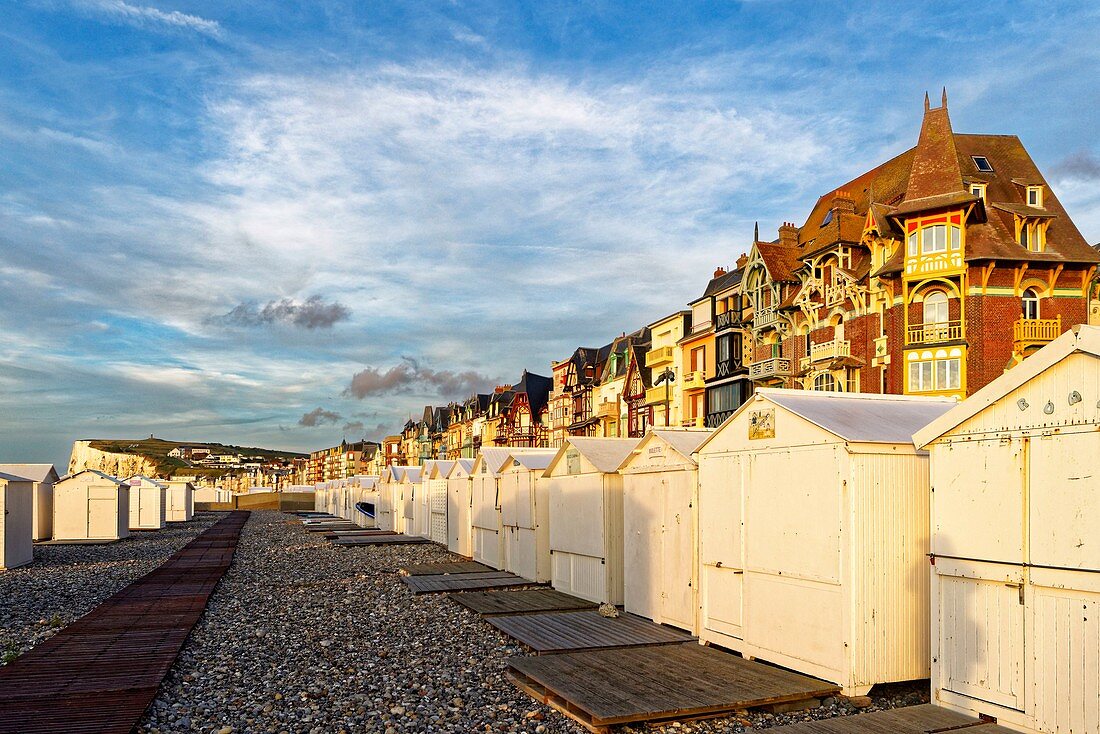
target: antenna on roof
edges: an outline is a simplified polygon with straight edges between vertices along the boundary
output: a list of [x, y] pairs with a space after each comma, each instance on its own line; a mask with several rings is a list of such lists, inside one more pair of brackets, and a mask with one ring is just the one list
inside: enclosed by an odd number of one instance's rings
[[754, 240], [753, 238], [754, 243], [759, 242], [759, 225], [757, 220], [754, 224]]
[[930, 109], [930, 101], [929, 96], [926, 90], [924, 101], [924, 109], [927, 113]]

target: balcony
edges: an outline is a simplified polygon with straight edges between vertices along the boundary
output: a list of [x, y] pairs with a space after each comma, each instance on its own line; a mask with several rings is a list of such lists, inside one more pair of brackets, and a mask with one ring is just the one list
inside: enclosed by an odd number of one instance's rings
[[833, 306], [842, 304], [847, 299], [847, 289], [845, 285], [841, 284], [835, 284], [833, 285], [828, 285], [824, 287], [824, 296], [826, 306]]
[[753, 363], [749, 368], [749, 375], [750, 379], [758, 380], [787, 377], [792, 373], [792, 360], [787, 358], [775, 357]]
[[705, 376], [704, 372], [700, 370], [685, 373], [683, 380], [682, 387], [683, 390], [703, 389], [705, 386]]
[[766, 327], [775, 324], [779, 319], [779, 311], [773, 306], [759, 308], [754, 310], [753, 321], [753, 328], [758, 329]]
[[906, 339], [906, 345], [920, 345], [961, 340], [963, 336], [963, 325], [961, 320], [952, 320], [936, 323], [908, 325]]
[[1020, 318], [1014, 324], [1013, 333], [1015, 350], [1021, 352], [1029, 347], [1040, 346], [1060, 336], [1062, 329], [1060, 316], [1053, 319], [1034, 319]]
[[697, 416], [699, 417], [683, 419], [682, 423], [682, 427], [699, 428], [705, 427], [705, 416]]
[[811, 365], [816, 363], [850, 356], [850, 343], [846, 340], [839, 340], [836, 339], [826, 342], [811, 345], [810, 356], [801, 358], [799, 365], [801, 371], [807, 370]]
[[606, 402], [599, 404], [595, 415], [600, 418], [609, 417], [618, 417], [618, 407], [616, 403], [610, 402]]
[[666, 346], [650, 350], [646, 355], [646, 367], [657, 367], [669, 364], [673, 361], [674, 347], [670, 346]]
[[740, 320], [736, 311], [726, 311], [726, 312], [718, 314], [715, 321], [715, 331], [718, 332], [735, 327], [739, 324]]
[[649, 405], [663, 405], [666, 400], [666, 394], [670, 403], [675, 398], [677, 387], [674, 385], [669, 385], [666, 393], [666, 385], [663, 384], [658, 386], [652, 387], [647, 389], [645, 395], [645, 403]]

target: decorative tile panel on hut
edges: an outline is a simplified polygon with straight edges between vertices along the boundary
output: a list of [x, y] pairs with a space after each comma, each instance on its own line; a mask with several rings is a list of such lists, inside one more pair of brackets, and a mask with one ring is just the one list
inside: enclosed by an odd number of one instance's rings
[[930, 451], [931, 495], [932, 702], [964, 712], [995, 717], [1002, 725], [1028, 732], [1099, 732], [1100, 724], [1100, 327], [1076, 326], [987, 385], [958, 406], [914, 435], [915, 444]]
[[875, 684], [924, 678], [929, 674], [927, 553], [929, 489], [926, 454], [913, 448], [911, 433], [955, 406], [955, 399], [873, 395], [762, 388], [699, 447], [699, 554], [701, 589], [700, 639], [841, 685], [847, 695], [863, 694]]

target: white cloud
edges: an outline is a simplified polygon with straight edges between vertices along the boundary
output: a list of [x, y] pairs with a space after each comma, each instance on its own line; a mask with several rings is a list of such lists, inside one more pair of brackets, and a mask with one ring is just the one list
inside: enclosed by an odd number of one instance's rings
[[77, 6], [83, 9], [89, 10], [113, 20], [137, 27], [159, 30], [166, 29], [186, 30], [217, 38], [223, 34], [219, 22], [198, 16], [177, 11], [166, 11], [150, 6], [134, 5], [121, 0], [77, 0]]

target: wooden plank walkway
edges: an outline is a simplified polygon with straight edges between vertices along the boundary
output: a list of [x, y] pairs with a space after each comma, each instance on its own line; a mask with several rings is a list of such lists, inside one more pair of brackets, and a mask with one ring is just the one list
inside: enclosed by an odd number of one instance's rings
[[651, 647], [637, 647], [507, 659], [509, 677], [532, 697], [561, 711], [593, 731], [602, 732], [617, 724], [637, 722], [657, 722], [696, 718], [773, 704], [807, 700], [838, 693], [835, 685], [692, 643]]
[[594, 610], [579, 611], [532, 614], [492, 616], [485, 619], [489, 624], [535, 651], [539, 655], [565, 652], [613, 648], [677, 644], [695, 639], [685, 632], [657, 624], [634, 615], [622, 613], [616, 618], [604, 617]]
[[156, 569], [113, 595], [93, 610], [4, 667], [0, 667], [0, 734], [41, 734], [61, 732], [68, 734], [129, 734], [151, 702], [194, 624], [198, 621], [214, 588], [231, 564], [242, 527], [250, 512], [234, 511], [193, 540]]
[[385, 535], [396, 535], [397, 532], [377, 529], [359, 529], [357, 530], [336, 530], [325, 533], [323, 537], [331, 540], [339, 538], [370, 537]]
[[401, 571], [410, 576], [456, 574], [491, 572], [495, 570], [488, 566], [477, 562], [467, 561], [460, 562], [449, 562], [418, 564], [401, 567]]
[[306, 526], [305, 529], [311, 533], [330, 533], [337, 530], [344, 531], [353, 531], [362, 530], [356, 524], [348, 522], [324, 524]]
[[429, 543], [428, 539], [400, 534], [382, 534], [384, 535], [344, 537], [333, 540], [332, 543], [339, 546], [366, 546], [375, 545]]
[[942, 732], [959, 732], [963, 734], [1012, 734], [1013, 730], [969, 716], [929, 704], [910, 707], [859, 714], [796, 724], [781, 729], [782, 734], [936, 734]]
[[457, 603], [483, 616], [533, 614], [545, 612], [556, 612], [595, 609], [597, 604], [551, 589], [529, 589], [529, 590], [453, 593], [449, 597]]
[[441, 593], [468, 590], [483, 590], [536, 585], [531, 581], [507, 572], [499, 571], [489, 571], [457, 574], [407, 576], [402, 579], [414, 594]]

